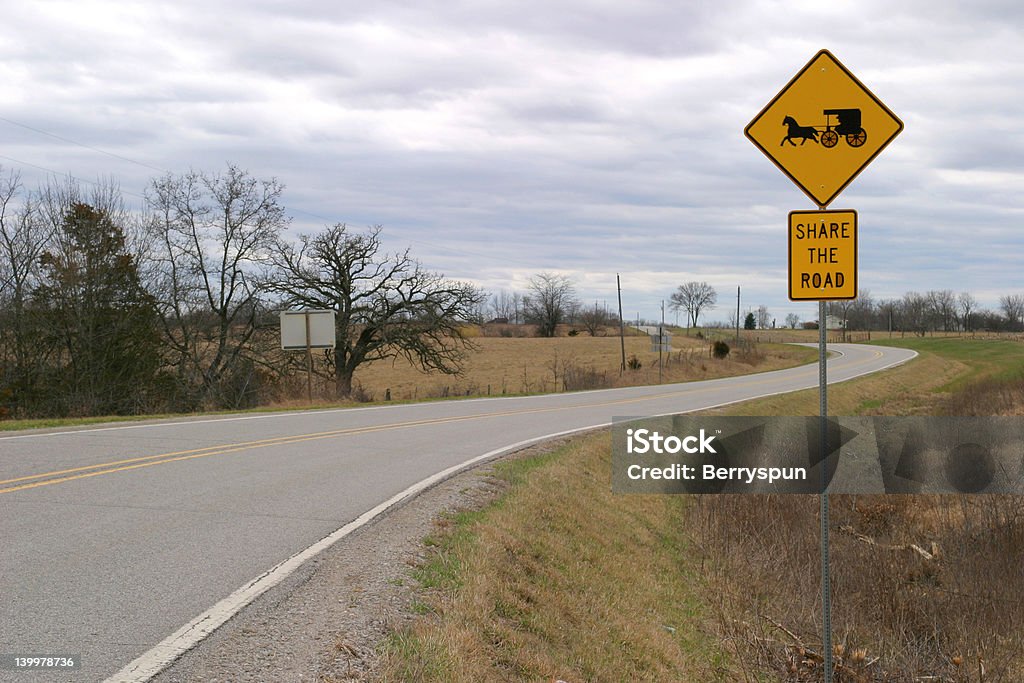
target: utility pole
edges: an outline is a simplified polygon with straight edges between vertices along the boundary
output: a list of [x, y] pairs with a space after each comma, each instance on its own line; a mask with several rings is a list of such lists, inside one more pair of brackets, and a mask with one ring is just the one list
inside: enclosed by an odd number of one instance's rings
[[661, 384], [663, 380], [663, 352], [664, 344], [663, 345], [664, 338], [664, 299], [661, 302], [661, 324], [659, 328], [659, 384]]
[[620, 322], [620, 336], [621, 360], [620, 375], [623, 373], [626, 367], [626, 360], [624, 342], [624, 321], [622, 308], [621, 285], [619, 273], [617, 273], [616, 278], [617, 282], [618, 300], [618, 307]]
[[736, 319], [736, 344], [738, 348], [740, 339], [740, 286], [737, 286], [737, 296]]

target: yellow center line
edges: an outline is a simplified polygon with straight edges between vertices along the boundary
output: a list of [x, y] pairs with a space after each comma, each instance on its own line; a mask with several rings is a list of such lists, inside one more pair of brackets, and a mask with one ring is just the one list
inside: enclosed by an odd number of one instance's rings
[[[432, 418], [364, 427], [356, 427], [304, 434], [277, 437], [245, 442], [239, 442], [137, 457], [19, 477], [0, 481], [0, 485], [17, 484], [0, 489], [0, 494], [29, 489], [162, 464], [275, 446], [349, 435], [355, 435], [411, 427], [450, 423], [478, 419], [492, 418], [629, 404], [715, 390], [720, 387], [701, 387], [660, 393], [626, 399], [621, 399], [591, 404], [512, 410], [499, 412], [439, 418]], [[765, 378], [744, 382], [739, 386], [751, 386], [772, 382], [775, 378]], [[876, 352], [876, 357], [882, 353]]]

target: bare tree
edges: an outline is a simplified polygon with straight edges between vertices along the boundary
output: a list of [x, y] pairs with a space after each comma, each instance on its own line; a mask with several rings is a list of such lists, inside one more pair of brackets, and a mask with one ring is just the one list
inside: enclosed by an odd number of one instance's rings
[[530, 279], [529, 288], [530, 294], [522, 299], [526, 322], [537, 325], [539, 337], [555, 337], [557, 330], [557, 326], [567, 320], [570, 314], [578, 305], [574, 288], [571, 281], [565, 276], [544, 272]]
[[516, 311], [517, 305], [516, 294], [501, 290], [493, 295], [491, 299], [491, 308], [494, 318], [506, 320], [512, 322], [516, 317]]
[[52, 229], [40, 216], [37, 198], [23, 191], [19, 173], [11, 171], [0, 182], [0, 368], [0, 402], [13, 404], [18, 411], [36, 384], [46, 354], [37, 341], [38, 331], [34, 329], [29, 303], [30, 294], [38, 283], [40, 258], [51, 243]]
[[617, 324], [617, 316], [613, 315], [605, 308], [599, 307], [597, 301], [592, 308], [588, 307], [584, 308], [578, 317], [580, 323], [583, 327], [592, 337], [603, 331], [605, 327], [613, 324]]
[[917, 292], [910, 291], [906, 293], [899, 303], [899, 314], [902, 330], [910, 330], [923, 337], [928, 329], [928, 302], [926, 297]]
[[847, 328], [852, 329], [867, 330], [871, 329], [875, 313], [875, 302], [869, 290], [862, 289], [858, 291], [856, 299], [852, 300], [851, 305], [847, 310], [846, 315], [848, 322]]
[[897, 316], [900, 309], [900, 301], [896, 299], [885, 299], [879, 301], [876, 307], [881, 319], [880, 324], [882, 328], [887, 330], [891, 333], [898, 321]]
[[785, 321], [786, 325], [791, 329], [795, 329], [800, 322], [800, 316], [794, 313], [790, 313], [786, 315]]
[[150, 216], [151, 257], [159, 267], [150, 284], [159, 302], [158, 309], [166, 342], [182, 385], [195, 395], [190, 402], [237, 405], [241, 398], [230, 387], [233, 373], [238, 372], [256, 329], [265, 285], [258, 272], [288, 220], [280, 203], [283, 185], [275, 179], [259, 180], [232, 164], [223, 173], [209, 174], [192, 172], [179, 176], [169, 174], [153, 181], [147, 193]]
[[1006, 318], [1009, 329], [1013, 331], [1018, 331], [1021, 326], [1021, 322], [1024, 317], [1024, 295], [1005, 295], [1000, 297], [1000, 307], [1003, 311]]
[[717, 294], [713, 287], [705, 282], [692, 281], [682, 284], [670, 297], [670, 308], [677, 311], [681, 309], [687, 311], [688, 317], [688, 328], [696, 327], [700, 313], [706, 309], [713, 308], [717, 301]]
[[935, 327], [942, 326], [943, 331], [948, 332], [957, 319], [957, 308], [956, 297], [952, 290], [930, 290], [927, 294], [928, 306], [935, 323]]
[[381, 254], [380, 225], [362, 234], [351, 233], [345, 224], [336, 224], [313, 236], [302, 236], [298, 245], [279, 240], [273, 249], [277, 273], [271, 285], [272, 290], [284, 296], [286, 305], [331, 309], [336, 312], [336, 347], [331, 358], [338, 397], [350, 397], [354, 372], [364, 362], [402, 356], [423, 370], [454, 374], [461, 370], [465, 350], [470, 344], [463, 334], [462, 326], [487, 299], [487, 295], [469, 284], [450, 280], [426, 271], [406, 252], [390, 255]]
[[962, 291], [957, 298], [957, 302], [961, 316], [961, 324], [965, 332], [972, 332], [972, 315], [978, 307], [978, 302], [968, 291]]
[[757, 313], [757, 325], [759, 329], [769, 329], [771, 316], [766, 305], [759, 305]]

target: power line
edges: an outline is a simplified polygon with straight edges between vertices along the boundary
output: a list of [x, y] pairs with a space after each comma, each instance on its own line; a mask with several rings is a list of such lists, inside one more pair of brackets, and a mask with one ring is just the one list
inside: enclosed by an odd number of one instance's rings
[[[101, 183], [77, 177], [69, 173], [63, 173], [35, 164], [4, 155], [0, 155], [0, 159], [4, 159], [14, 162], [23, 166], [27, 166], [50, 173], [56, 177], [66, 177], [76, 181], [89, 184], [97, 187], [101, 187]], [[144, 200], [147, 199], [142, 195], [125, 190], [119, 187], [118, 192]]]
[[19, 127], [71, 144], [103, 154], [130, 163], [163, 173], [168, 172], [164, 169], [160, 168], [96, 147], [70, 139], [5, 117], [0, 116], [0, 120]]

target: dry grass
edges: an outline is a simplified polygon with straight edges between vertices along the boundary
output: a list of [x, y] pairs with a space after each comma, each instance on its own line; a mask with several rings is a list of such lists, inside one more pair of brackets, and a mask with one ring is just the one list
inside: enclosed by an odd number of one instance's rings
[[[1011, 496], [877, 496], [832, 496], [833, 629], [842, 681], [879, 681], [1020, 682], [1024, 676], [1024, 498]], [[819, 681], [823, 678], [812, 654], [820, 652], [819, 498], [814, 496], [699, 496], [689, 518], [707, 552], [706, 577], [721, 596], [721, 636], [745, 644], [742, 658], [786, 681]], [[889, 372], [829, 387], [830, 414], [857, 415], [1024, 414], [1019, 372], [1024, 348], [1016, 342], [930, 339], [911, 342], [921, 353], [919, 359]], [[809, 391], [732, 406], [721, 412], [735, 414], [817, 414], [817, 391]], [[931, 560], [909, 548], [912, 544], [937, 555]]]
[[[690, 498], [613, 496], [608, 491], [608, 437], [590, 437], [529, 475], [523, 494], [457, 528], [456, 541], [438, 555], [456, 581], [437, 584], [429, 615], [411, 631], [396, 635], [388, 655], [388, 680], [644, 680], [821, 681], [819, 499], [815, 496], [695, 496]], [[841, 683], [884, 682], [1019, 683], [1024, 677], [1024, 497], [950, 496], [832, 496], [833, 653]], [[830, 387], [831, 414], [944, 414], [955, 402], [989, 396], [996, 406], [1020, 414], [1017, 368], [1024, 362], [1024, 346], [1005, 341], [912, 340], [922, 356], [902, 368]], [[756, 401], [718, 411], [735, 414], [817, 414], [817, 392], [810, 391]], [[697, 625], [698, 630], [666, 649], [656, 623]]]
[[515, 483], [499, 503], [481, 513], [467, 513], [429, 542], [442, 548], [419, 572], [420, 581], [429, 587], [423, 611], [430, 612], [409, 630], [394, 635], [385, 653], [382, 680], [389, 681], [627, 681], [735, 681], [720, 645], [703, 630], [709, 619], [702, 605], [704, 590], [696, 576], [684, 530], [679, 524], [683, 499], [663, 496], [612, 496], [608, 483], [610, 440], [607, 432], [578, 439], [554, 455], [505, 465], [505, 476]]
[[[358, 369], [355, 378], [367, 399], [379, 401], [384, 399], [389, 389], [392, 400], [410, 400], [456, 396], [513, 395], [656, 384], [659, 378], [657, 352], [651, 352], [647, 336], [625, 338], [627, 358], [635, 356], [641, 364], [640, 369], [620, 373], [621, 357], [620, 340], [616, 337], [517, 338], [481, 337], [472, 340], [476, 348], [468, 354], [463, 373], [457, 376], [427, 375], [404, 360], [374, 362]], [[663, 356], [662, 381], [666, 383], [706, 379], [779, 369], [812, 362], [816, 356], [814, 350], [777, 344], [745, 344], [731, 352], [727, 359], [717, 360], [710, 357], [708, 340], [678, 335], [673, 338], [673, 351]]]
[[[957, 681], [1018, 683], [1024, 676], [1024, 498], [1008, 496], [832, 496], [832, 526], [833, 632], [843, 681]], [[698, 498], [688, 519], [708, 553], [705, 578], [721, 598], [721, 634], [744, 644], [742, 657], [759, 669], [775, 672], [782, 681], [821, 681], [820, 671], [808, 653], [821, 653], [818, 497], [814, 496], [723, 496]], [[910, 548], [911, 543], [936, 556], [930, 560]]]
[[1024, 376], [1019, 376], [998, 379], [988, 378], [971, 382], [947, 398], [937, 414], [967, 416], [1003, 416], [1024, 415]]

